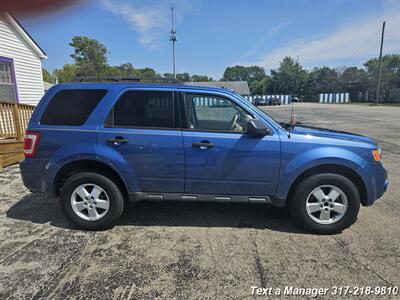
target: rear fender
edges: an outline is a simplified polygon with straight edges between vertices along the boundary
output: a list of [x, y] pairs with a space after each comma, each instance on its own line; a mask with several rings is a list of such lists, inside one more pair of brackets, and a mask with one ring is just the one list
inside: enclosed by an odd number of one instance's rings
[[[111, 168], [118, 174], [125, 186], [128, 192], [139, 191], [139, 187], [137, 186], [136, 173], [132, 168], [123, 158], [119, 153], [111, 149], [96, 152], [96, 144], [91, 143], [83, 144], [73, 144], [64, 146], [54, 153], [51, 158], [45, 166], [43, 172], [44, 181], [48, 183], [46, 190], [53, 193], [52, 189], [58, 172], [65, 166], [73, 162], [88, 160], [99, 162]], [[111, 161], [105, 157], [112, 157], [112, 161]]]

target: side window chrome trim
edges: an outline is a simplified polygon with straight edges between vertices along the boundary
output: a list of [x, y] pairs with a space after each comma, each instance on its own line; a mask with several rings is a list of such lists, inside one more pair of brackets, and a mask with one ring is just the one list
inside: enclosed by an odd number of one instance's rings
[[188, 132], [211, 133], [226, 134], [243, 135], [247, 133], [245, 132], [238, 132], [230, 131], [214, 130], [202, 129], [198, 129], [182, 128], [182, 132]]
[[181, 129], [179, 128], [174, 128], [156, 127], [146, 127], [134, 126], [130, 127], [126, 126], [105, 126], [100, 130], [106, 129], [125, 130], [154, 130], [173, 131], [181, 131]]
[[[125, 128], [120, 128], [124, 130], [117, 130], [119, 129], [114, 127], [112, 128], [108, 128], [112, 130], [109, 131], [105, 130], [99, 130], [96, 132], [101, 133], [111, 133], [130, 134], [137, 134], [156, 135], [176, 136], [182, 136], [182, 132], [178, 129], [173, 130], [153, 129], [148, 129], [148, 128], [135, 131], [125, 131], [130, 129]], [[166, 131], [164, 132], [154, 132], [156, 131]]]

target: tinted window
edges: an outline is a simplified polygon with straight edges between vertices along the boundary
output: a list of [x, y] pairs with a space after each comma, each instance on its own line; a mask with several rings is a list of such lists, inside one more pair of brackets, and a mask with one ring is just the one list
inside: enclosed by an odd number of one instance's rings
[[55, 95], [46, 108], [41, 118], [41, 124], [48, 125], [64, 125], [79, 126], [84, 124], [91, 113], [106, 93], [108, 90], [90, 89], [77, 89], [73, 90], [62, 90]]
[[121, 96], [110, 115], [107, 119], [106, 124], [108, 125], [112, 124], [117, 127], [146, 127], [169, 128], [174, 128], [174, 115], [173, 96], [172, 92], [134, 91], [128, 91]]
[[247, 122], [253, 117], [231, 101], [225, 98], [211, 95], [193, 94], [185, 94], [185, 104], [188, 128], [194, 130], [232, 132], [244, 133], [247, 129]]

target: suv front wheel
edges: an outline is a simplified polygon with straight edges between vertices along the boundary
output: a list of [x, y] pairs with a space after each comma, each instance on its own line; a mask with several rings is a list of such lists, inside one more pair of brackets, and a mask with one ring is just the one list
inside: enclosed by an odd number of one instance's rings
[[113, 226], [122, 213], [124, 208], [124, 201], [123, 196], [118, 186], [110, 179], [100, 174], [89, 172], [83, 172], [72, 176], [65, 182], [61, 190], [61, 197], [60, 197], [62, 208], [69, 219], [83, 229], [92, 230], [99, 230], [108, 228]]
[[360, 199], [358, 191], [352, 181], [342, 175], [329, 173], [324, 173], [311, 176], [303, 180], [297, 185], [289, 203], [289, 208], [292, 216], [300, 225], [309, 231], [321, 234], [332, 234], [340, 232], [350, 226], [356, 221], [360, 205]]

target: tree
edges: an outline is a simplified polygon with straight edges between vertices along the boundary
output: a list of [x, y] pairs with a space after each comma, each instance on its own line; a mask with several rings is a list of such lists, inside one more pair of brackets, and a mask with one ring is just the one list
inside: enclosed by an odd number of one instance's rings
[[136, 73], [138, 78], [145, 82], [148, 81], [154, 81], [156, 82], [161, 80], [162, 79], [161, 75], [157, 73], [154, 69], [150, 68], [145, 68], [141, 69], [136, 69]]
[[264, 68], [257, 66], [252, 66], [246, 67], [237, 65], [232, 67], [227, 67], [224, 72], [222, 80], [225, 81], [245, 81], [248, 83], [251, 93], [254, 94], [255, 92], [254, 88], [256, 88], [258, 82], [262, 81], [266, 76]]
[[179, 81], [183, 82], [187, 82], [191, 81], [191, 77], [189, 73], [185, 72], [186, 73], [180, 73], [176, 74], [176, 79]]
[[75, 60], [76, 70], [76, 76], [92, 76], [99, 77], [104, 74], [104, 73], [107, 68], [107, 48], [103, 44], [96, 40], [83, 36], [74, 36], [71, 43], [69, 45], [74, 48], [74, 53], [70, 56]]
[[212, 78], [205, 75], [197, 75], [195, 74], [191, 76], [191, 81], [194, 82], [204, 82], [213, 81], [213, 79]]
[[55, 69], [53, 72], [54, 75], [57, 79], [59, 83], [63, 83], [70, 82], [74, 81], [74, 80], [76, 76], [76, 66], [73, 64], [65, 64], [62, 69]]
[[324, 93], [329, 93], [336, 92], [340, 90], [339, 77], [337, 71], [326, 66], [320, 68], [315, 68], [309, 73], [307, 87], [309, 91], [309, 94]]
[[358, 99], [360, 92], [365, 93], [368, 89], [369, 84], [368, 73], [363, 69], [359, 69], [356, 67], [347, 67], [343, 72], [339, 79], [340, 84], [341, 88], [341, 91], [350, 92], [350, 98], [354, 101]]
[[278, 69], [271, 71], [272, 80], [274, 87], [275, 93], [284, 94], [288, 94], [301, 96], [305, 94], [307, 85], [308, 77], [308, 72], [305, 70], [303, 68], [298, 61], [296, 61], [291, 57], [286, 56], [280, 63]]
[[47, 70], [43, 68], [42, 71], [43, 81], [50, 83], [54, 83], [54, 80], [51, 75]]
[[249, 84], [254, 81], [260, 81], [266, 76], [265, 71], [262, 67], [256, 66], [252, 66], [248, 67], [236, 65], [236, 66], [231, 67], [227, 67], [224, 72], [222, 80], [225, 81], [247, 81]]
[[[383, 101], [388, 101], [395, 97], [396, 90], [395, 89], [400, 87], [400, 55], [393, 54], [383, 56], [382, 61], [381, 82], [380, 95]], [[379, 58], [375, 58], [367, 61], [364, 65], [366, 67], [370, 83], [369, 87], [371, 94], [376, 95], [377, 83], [378, 83], [379, 63]]]
[[134, 77], [138, 75], [138, 71], [135, 69], [131, 63], [125, 63], [118, 66], [117, 67], [117, 68], [122, 76], [130, 77]]
[[247, 79], [248, 82], [251, 83], [255, 81], [259, 81], [263, 80], [266, 76], [264, 68], [257, 66], [249, 66], [251, 67], [247, 67], [248, 78]]
[[254, 81], [250, 86], [251, 93], [254, 95], [259, 94], [257, 95], [272, 94], [273, 92], [273, 82], [271, 77], [269, 76], [267, 76], [262, 79], [263, 80], [258, 81]]
[[224, 72], [222, 79], [224, 81], [247, 81], [248, 77], [248, 73], [246, 67], [237, 65], [232, 67], [227, 67]]
[[164, 73], [163, 76], [164, 79], [168, 80], [172, 80], [173, 78], [173, 74], [171, 73]]
[[133, 66], [131, 63], [126, 63], [116, 66], [107, 66], [105, 70], [103, 75], [106, 76], [128, 77], [138, 77], [138, 72]]

